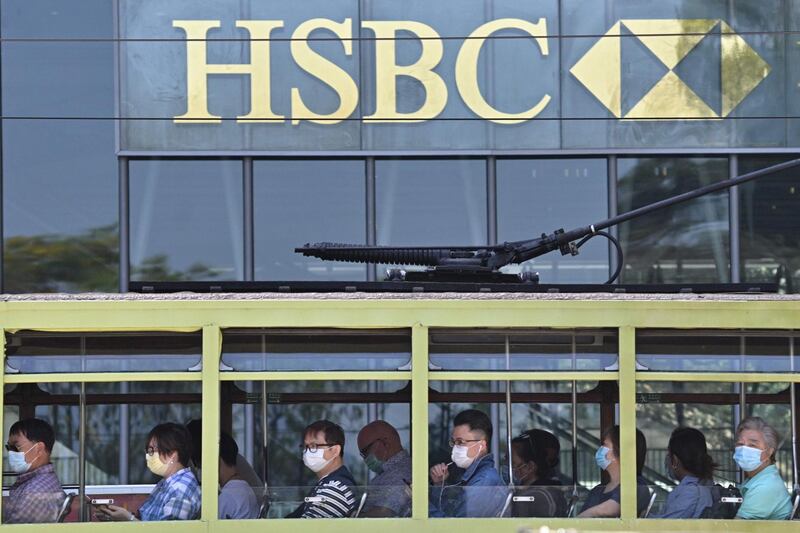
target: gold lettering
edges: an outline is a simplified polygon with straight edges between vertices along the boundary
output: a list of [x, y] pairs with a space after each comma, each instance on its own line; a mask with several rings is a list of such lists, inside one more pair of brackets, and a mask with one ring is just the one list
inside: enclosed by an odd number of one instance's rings
[[491, 34], [500, 30], [510, 28], [522, 30], [534, 37], [543, 56], [547, 56], [549, 52], [548, 48], [546, 19], [540, 18], [536, 24], [519, 19], [500, 19], [489, 22], [477, 28], [465, 41], [457, 57], [456, 64], [456, 82], [460, 95], [467, 106], [480, 117], [501, 124], [516, 124], [535, 117], [547, 106], [551, 98], [549, 94], [545, 94], [536, 105], [525, 111], [518, 113], [505, 113], [491, 107], [482, 95], [479, 87], [477, 70], [479, 54], [486, 40]]
[[272, 112], [271, 105], [270, 62], [270, 37], [272, 30], [283, 27], [283, 21], [237, 21], [235, 26], [248, 30], [250, 37], [250, 63], [238, 64], [207, 64], [207, 34], [209, 30], [221, 26], [221, 21], [205, 20], [174, 20], [173, 27], [184, 29], [187, 39], [187, 80], [188, 108], [185, 114], [174, 117], [174, 123], [220, 123], [222, 117], [208, 113], [208, 76], [215, 74], [241, 74], [250, 76], [251, 96], [250, 113], [236, 118], [240, 122], [270, 122], [285, 118]]
[[327, 115], [320, 115], [310, 110], [303, 101], [298, 88], [291, 88], [292, 116], [292, 125], [298, 125], [301, 119], [322, 124], [335, 124], [340, 122], [351, 115], [358, 105], [358, 88], [353, 80], [344, 69], [312, 50], [307, 40], [310, 34], [316, 29], [328, 29], [340, 38], [346, 55], [350, 56], [352, 52], [352, 21], [349, 17], [341, 23], [337, 23], [331, 20], [319, 18], [307, 21], [298, 26], [292, 37], [291, 52], [294, 60], [302, 69], [324, 82], [336, 91], [339, 96], [340, 104], [337, 110]]
[[[436, 117], [444, 108], [447, 102], [447, 87], [441, 77], [433, 71], [442, 59], [443, 46], [438, 34], [428, 25], [413, 21], [363, 21], [362, 26], [375, 32], [376, 62], [376, 106], [375, 113], [364, 118], [365, 122], [392, 122], [396, 119], [401, 119], [405, 122], [421, 122]], [[400, 75], [414, 78], [422, 84], [426, 93], [425, 101], [419, 109], [410, 113], [398, 113], [397, 108], [396, 80]], [[412, 65], [402, 66], [396, 65], [396, 32], [401, 30], [413, 33], [421, 39], [422, 51], [419, 59]]]

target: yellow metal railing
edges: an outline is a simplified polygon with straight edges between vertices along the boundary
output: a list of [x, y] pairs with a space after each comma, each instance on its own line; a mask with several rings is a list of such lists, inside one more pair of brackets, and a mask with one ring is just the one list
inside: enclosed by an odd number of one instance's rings
[[[571, 528], [582, 531], [702, 531], [795, 532], [799, 523], [689, 520], [636, 519], [635, 480], [636, 381], [781, 382], [800, 383], [800, 373], [713, 373], [693, 374], [636, 370], [636, 328], [671, 328], [758, 329], [785, 330], [800, 329], [800, 302], [756, 299], [736, 301], [694, 300], [651, 301], [647, 300], [495, 300], [430, 300], [426, 299], [346, 300], [194, 300], [44, 301], [6, 302], [0, 306], [0, 333], [25, 329], [55, 331], [202, 331], [203, 366], [200, 372], [4, 374], [0, 364], [0, 376], [4, 384], [54, 382], [202, 381], [203, 465], [217, 465], [220, 424], [220, 382], [235, 380], [329, 380], [331, 372], [219, 372], [223, 329], [228, 328], [410, 328], [412, 333], [412, 370], [391, 372], [346, 371], [334, 373], [337, 380], [411, 380], [412, 510], [411, 519], [350, 519], [307, 521], [278, 519], [242, 521], [217, 520], [217, 491], [203, 491], [201, 520], [177, 523], [71, 523], [48, 526], [64, 532], [143, 530], [165, 532], [295, 532], [306, 531], [406, 533], [416, 531], [473, 533], [537, 531], [546, 524], [550, 529]], [[435, 380], [619, 381], [619, 413], [621, 429], [622, 502], [620, 519], [534, 519], [530, 518], [467, 519], [428, 519], [428, 383]], [[432, 328], [617, 328], [619, 333], [619, 370], [611, 372], [430, 371], [428, 367], [428, 330]], [[202, 468], [202, 487], [218, 487], [217, 468]], [[2, 530], [43, 531], [40, 525], [1, 525]], [[4, 404], [0, 396], [0, 428]]]

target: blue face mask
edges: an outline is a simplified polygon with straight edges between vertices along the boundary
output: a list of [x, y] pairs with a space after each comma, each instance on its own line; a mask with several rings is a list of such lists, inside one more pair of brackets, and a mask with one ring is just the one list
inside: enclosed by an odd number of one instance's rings
[[601, 446], [597, 451], [595, 455], [595, 459], [598, 466], [601, 470], [606, 470], [610, 465], [613, 461], [608, 459], [607, 456], [610, 450], [607, 446]]
[[736, 446], [733, 458], [734, 460], [741, 469], [746, 472], [751, 472], [757, 469], [763, 462], [761, 459], [762, 450], [747, 446]]

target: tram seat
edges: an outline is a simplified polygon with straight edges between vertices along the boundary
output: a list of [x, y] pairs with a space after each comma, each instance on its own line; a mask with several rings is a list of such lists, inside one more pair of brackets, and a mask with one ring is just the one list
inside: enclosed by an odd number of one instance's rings
[[788, 520], [793, 520], [798, 518], [798, 508], [800, 508], [800, 489], [795, 489], [793, 497], [793, 502], [792, 509], [787, 519]]
[[657, 496], [657, 492], [653, 491], [648, 504], [646, 508], [642, 513], [640, 517], [643, 518], [647, 518], [649, 515], [651, 511]]
[[73, 493], [71, 494], [67, 494], [62, 503], [57, 519], [57, 523], [63, 523], [67, 516], [71, 511], [73, 499], [77, 496]]
[[269, 507], [270, 509], [270, 502], [269, 498], [265, 497], [262, 503], [259, 508], [258, 517], [260, 519], [262, 519], [267, 518]]
[[513, 490], [509, 490], [509, 492], [505, 500], [503, 507], [497, 515], [497, 517], [505, 517], [508, 512], [513, 499], [514, 494]]
[[568, 510], [567, 508], [566, 518], [570, 518], [574, 515], [577, 508], [578, 498], [578, 494], [573, 494], [570, 498], [568, 504]]
[[361, 512], [362, 511], [368, 495], [367, 492], [364, 492], [361, 497], [358, 507], [355, 510], [351, 515], [351, 518], [358, 518]]

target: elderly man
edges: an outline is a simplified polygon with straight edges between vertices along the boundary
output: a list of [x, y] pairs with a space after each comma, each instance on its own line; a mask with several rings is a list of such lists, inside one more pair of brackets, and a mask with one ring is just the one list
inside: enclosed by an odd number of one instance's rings
[[398, 432], [393, 426], [382, 420], [376, 420], [365, 426], [358, 434], [357, 442], [361, 456], [369, 469], [377, 475], [369, 482], [367, 499], [360, 516], [371, 517], [405, 517], [410, 515], [410, 506], [411, 460], [409, 454], [403, 449]]
[[775, 464], [775, 455], [779, 445], [780, 438], [776, 430], [759, 417], [749, 417], [742, 421], [737, 429], [737, 436], [734, 460], [744, 473], [745, 480], [740, 489], [744, 500], [736, 515], [736, 519], [779, 520], [785, 520], [792, 511], [790, 496]]
[[52, 427], [45, 421], [34, 418], [18, 420], [11, 426], [7, 446], [9, 468], [19, 476], [10, 489], [7, 501], [3, 506], [3, 523], [9, 524], [18, 523], [41, 523], [56, 522], [62, 505], [66, 497], [50, 459], [55, 439]]

